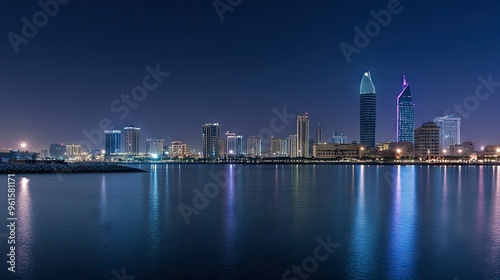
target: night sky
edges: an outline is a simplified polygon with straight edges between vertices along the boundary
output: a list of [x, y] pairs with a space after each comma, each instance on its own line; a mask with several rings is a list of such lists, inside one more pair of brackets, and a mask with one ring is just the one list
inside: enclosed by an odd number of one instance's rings
[[[7, 36], [11, 32], [22, 36], [23, 16], [32, 22], [34, 14], [42, 9], [36, 1], [6, 0], [1, 8], [0, 75], [1, 113], [0, 148], [17, 149], [24, 136], [30, 150], [48, 149], [50, 143], [76, 143], [87, 139], [81, 131], [99, 128], [100, 119], [108, 118], [118, 130], [130, 122], [141, 128], [141, 151], [145, 151], [145, 138], [162, 137], [169, 143], [174, 140], [181, 140], [200, 151], [202, 123], [219, 121], [222, 133], [228, 130], [247, 136], [252, 135], [269, 126], [275, 108], [294, 114], [308, 112], [311, 120], [311, 138], [315, 138], [316, 123], [321, 123], [325, 137], [331, 137], [332, 130], [343, 132], [352, 140], [359, 140], [359, 84], [364, 71], [370, 70], [377, 92], [377, 141], [395, 140], [396, 134], [396, 98], [401, 88], [401, 74], [406, 71], [415, 104], [416, 128], [465, 100], [472, 100], [480, 76], [500, 82], [500, 2], [496, 0], [486, 1], [401, 1], [402, 12], [392, 15], [391, 22], [347, 63], [339, 45], [342, 41], [354, 46], [355, 26], [362, 28], [374, 18], [369, 12], [387, 9], [388, 1], [317, 0], [285, 1], [256, 1], [244, 0], [230, 12], [225, 12], [221, 21], [211, 1], [190, 0], [164, 1], [68, 1], [26, 44], [20, 43], [17, 55]], [[462, 121], [462, 141], [473, 140], [477, 146], [500, 143], [500, 131], [496, 123], [499, 118], [500, 86], [496, 86], [496, 90]], [[154, 69], [158, 63], [162, 72], [171, 73], [121, 120], [122, 114], [111, 111], [112, 102], [142, 83], [148, 65]], [[296, 129], [294, 121], [275, 137], [291, 135]], [[482, 95], [489, 91], [483, 87]]]

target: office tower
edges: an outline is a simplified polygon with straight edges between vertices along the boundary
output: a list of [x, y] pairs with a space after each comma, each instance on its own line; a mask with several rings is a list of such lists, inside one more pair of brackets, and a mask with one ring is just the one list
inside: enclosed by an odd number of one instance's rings
[[202, 126], [203, 128], [203, 159], [214, 160], [218, 158], [219, 150], [219, 123], [207, 123]]
[[65, 150], [65, 149], [64, 145], [53, 143], [55, 144], [51, 144], [49, 148], [50, 153], [50, 157], [51, 157], [57, 160], [60, 160], [64, 158]]
[[233, 132], [227, 131], [225, 135], [226, 135], [227, 143], [227, 155], [234, 156], [242, 156], [243, 154], [243, 139], [242, 135], [237, 135]]
[[434, 119], [434, 123], [441, 128], [440, 133], [440, 149], [446, 149], [453, 145], [457, 144], [461, 144], [460, 128], [461, 124], [461, 117], [456, 117], [452, 114], [441, 117], [437, 117]]
[[79, 156], [81, 153], [81, 145], [77, 144], [68, 144], [66, 145], [65, 146], [65, 156]]
[[146, 140], [146, 153], [150, 155], [155, 155], [161, 157], [164, 151], [163, 147], [164, 145], [164, 139], [162, 138], [149, 138], [147, 139]]
[[120, 153], [121, 151], [121, 131], [119, 130], [105, 130], [105, 155], [108, 156], [112, 154]]
[[288, 138], [284, 138], [282, 139], [281, 140], [281, 152], [282, 156], [289, 157], [288, 142]]
[[295, 133], [294, 135], [290, 135], [287, 140], [288, 142], [288, 156], [292, 158], [294, 158], [298, 156], [297, 153], [298, 149], [297, 148], [297, 136]]
[[247, 140], [247, 156], [250, 157], [260, 157], [261, 155], [261, 140], [259, 136], [255, 135], [254, 136], [250, 136]]
[[139, 154], [139, 146], [140, 148], [139, 136], [140, 128], [138, 128], [133, 125], [129, 125], [124, 128], [125, 132], [125, 150], [126, 154], [133, 155], [135, 155]]
[[347, 136], [346, 136], [342, 133], [336, 132], [338, 131], [333, 131], [332, 135], [331, 144], [348, 144], [348, 140]]
[[370, 71], [364, 73], [363, 77], [360, 84], [360, 143], [368, 147], [375, 147], [376, 119], [376, 93], [374, 85], [372, 81]]
[[414, 103], [413, 103], [409, 84], [406, 80], [405, 74], [403, 74], [403, 83], [402, 90], [397, 98], [397, 142], [409, 142], [414, 143]]
[[169, 154], [170, 157], [173, 158], [177, 158], [182, 159], [189, 156], [189, 148], [188, 144], [181, 141], [173, 141], [170, 147]]
[[309, 117], [307, 113], [303, 114], [301, 114], [297, 116], [297, 156], [300, 157], [308, 157], [310, 156], [309, 147], [309, 142], [310, 138], [309, 131]]
[[282, 155], [282, 150], [281, 152], [282, 146], [282, 139], [277, 138], [273, 138], [272, 140], [271, 138], [271, 156], [274, 157], [278, 157]]
[[227, 156], [226, 151], [227, 153], [227, 140], [226, 138], [222, 138], [220, 139], [219, 140], [219, 153], [218, 151], [219, 158], [226, 158]]
[[430, 159], [435, 158], [440, 156], [440, 128], [433, 122], [427, 122], [422, 125], [422, 127], [415, 129], [414, 136], [415, 145], [414, 146], [414, 157], [422, 159]]
[[323, 143], [323, 131], [319, 123], [318, 124], [318, 125], [316, 133], [316, 143], [320, 144]]

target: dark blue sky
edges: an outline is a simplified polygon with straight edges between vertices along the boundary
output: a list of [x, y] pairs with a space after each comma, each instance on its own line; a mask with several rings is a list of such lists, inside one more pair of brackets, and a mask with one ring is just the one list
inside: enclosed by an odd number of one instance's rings
[[[224, 13], [224, 21], [220, 21], [211, 1], [180, 0], [174, 1], [73, 1], [59, 7], [58, 13], [25, 44], [20, 44], [16, 55], [7, 35], [11, 32], [21, 36], [22, 16], [32, 21], [35, 12], [42, 10], [36, 1], [7, 0], [0, 12], [1, 33], [5, 35], [0, 42], [0, 76], [1, 110], [0, 148], [17, 148], [23, 136], [34, 150], [48, 147], [50, 143], [75, 143], [86, 139], [81, 130], [97, 129], [101, 118], [109, 118], [118, 129], [130, 122], [142, 128], [141, 150], [145, 150], [145, 137], [164, 137], [166, 141], [183, 140], [199, 150], [201, 146], [201, 125], [206, 122], [220, 122], [221, 131], [231, 130], [249, 136], [269, 126], [273, 108], [287, 107], [289, 113], [309, 112], [311, 122], [311, 138], [315, 136], [316, 123], [320, 122], [327, 137], [333, 129], [343, 132], [352, 140], [359, 140], [359, 85], [363, 71], [370, 70], [377, 90], [378, 102], [377, 141], [394, 140], [396, 132], [396, 98], [401, 88], [401, 73], [406, 71], [416, 106], [416, 127], [472, 97], [479, 82], [478, 77], [491, 75], [493, 81], [500, 81], [500, 1], [401, 1], [402, 12], [392, 16], [391, 22], [359, 53], [351, 56], [352, 62], [348, 64], [338, 45], [342, 42], [353, 44], [356, 25], [362, 29], [373, 18], [369, 11], [387, 9], [387, 1], [255, 1], [245, 0], [232, 11]], [[473, 140], [479, 145], [500, 143], [500, 132], [495, 122], [499, 117], [500, 86], [462, 121], [462, 140]], [[142, 83], [148, 65], [155, 67], [171, 74], [155, 89], [123, 120], [109, 108], [113, 101]], [[291, 134], [295, 129], [295, 123], [291, 123], [279, 136]]]

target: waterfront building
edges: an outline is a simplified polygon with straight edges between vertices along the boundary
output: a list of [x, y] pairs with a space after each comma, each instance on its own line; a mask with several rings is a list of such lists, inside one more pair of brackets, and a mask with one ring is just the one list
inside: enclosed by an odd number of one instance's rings
[[422, 125], [422, 127], [415, 129], [414, 138], [415, 143], [414, 148], [414, 157], [423, 160], [433, 159], [438, 157], [441, 155], [440, 142], [440, 127], [433, 122], [427, 122]]
[[53, 143], [55, 144], [51, 144], [49, 148], [50, 153], [50, 157], [51, 157], [57, 160], [61, 160], [64, 159], [65, 149], [64, 145], [60, 144], [57, 144]]
[[77, 144], [66, 144], [65, 147], [65, 157], [69, 157], [80, 156], [81, 152], [82, 153], [81, 149], [81, 145]]
[[297, 154], [298, 157], [309, 157], [310, 155], [309, 144], [310, 137], [309, 132], [309, 117], [307, 113], [305, 113], [297, 116]]
[[216, 160], [219, 155], [219, 137], [220, 131], [218, 123], [207, 123], [202, 126], [203, 130], [203, 158], [209, 160]]
[[250, 136], [247, 140], [247, 156], [250, 157], [260, 157], [261, 155], [261, 140], [259, 136], [257, 135], [253, 135], [255, 136]]
[[440, 127], [440, 149], [448, 149], [452, 145], [461, 144], [461, 131], [460, 133], [461, 127], [461, 118], [451, 114], [444, 116], [435, 118], [434, 121], [435, 124]]
[[114, 154], [120, 153], [121, 151], [121, 131], [119, 130], [105, 130], [105, 155], [108, 156]]
[[218, 152], [219, 158], [226, 158], [227, 156], [226, 151], [227, 153], [227, 140], [226, 138], [222, 138], [220, 139], [219, 140], [219, 150]]
[[155, 155], [159, 157], [164, 154], [164, 147], [163, 149], [164, 143], [164, 139], [162, 138], [150, 138], [146, 139], [146, 154], [151, 155]]
[[140, 145], [139, 138], [140, 128], [136, 127], [133, 125], [128, 125], [124, 128], [125, 134], [125, 150], [126, 154], [131, 155], [138, 155], [140, 151]]
[[288, 156], [292, 158], [298, 157], [297, 150], [297, 136], [295, 133], [294, 135], [290, 135], [287, 139], [288, 152]]
[[228, 131], [224, 134], [226, 135], [227, 143], [227, 152], [226, 150], [227, 155], [232, 156], [243, 156], [243, 139], [242, 135], [237, 135], [232, 132]]
[[410, 88], [410, 84], [407, 82], [405, 74], [403, 74], [403, 83], [402, 90], [397, 98], [397, 142], [409, 142], [414, 143], [414, 104], [412, 100], [412, 97]]
[[370, 71], [364, 73], [360, 85], [360, 143], [368, 147], [375, 147], [376, 119], [376, 93], [374, 85], [372, 81]]
[[313, 147], [313, 157], [316, 159], [350, 159], [359, 158], [363, 157], [366, 150], [364, 145], [358, 144], [315, 144]]
[[190, 150], [188, 144], [183, 142], [184, 141], [174, 141], [171, 144], [170, 148], [169, 146], [169, 157], [171, 158], [175, 158], [182, 159], [189, 156], [190, 154]]

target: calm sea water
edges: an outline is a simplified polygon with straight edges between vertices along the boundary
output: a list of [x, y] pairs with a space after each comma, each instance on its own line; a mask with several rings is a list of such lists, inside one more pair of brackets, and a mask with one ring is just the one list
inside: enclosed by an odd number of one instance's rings
[[[310, 279], [500, 279], [500, 167], [435, 166], [291, 165], [141, 165], [148, 173], [113, 174], [17, 175], [17, 244], [16, 275], [7, 272], [7, 240], [1, 235], [1, 279], [136, 279]], [[2, 175], [0, 192], [1, 234], [7, 234], [7, 176]], [[193, 205], [196, 189], [203, 193], [205, 188], [209, 196], [204, 199], [199, 194]], [[184, 208], [188, 224], [179, 209], [179, 204]], [[320, 241], [334, 243], [332, 247], [322, 246]], [[301, 270], [293, 272], [292, 265]]]

